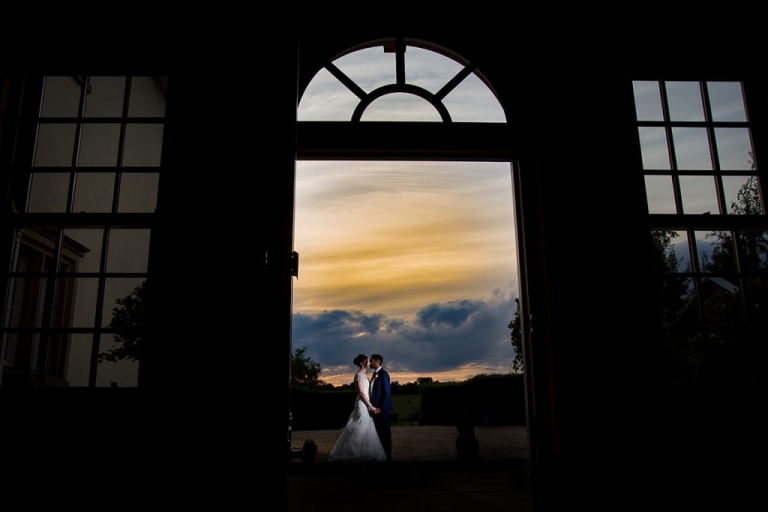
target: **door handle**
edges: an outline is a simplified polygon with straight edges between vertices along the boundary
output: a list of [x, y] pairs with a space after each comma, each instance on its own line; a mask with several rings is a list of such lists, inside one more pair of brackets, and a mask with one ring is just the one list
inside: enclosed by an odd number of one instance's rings
[[291, 254], [291, 276], [295, 276], [298, 280], [299, 260], [299, 256], [298, 252], [294, 251]]

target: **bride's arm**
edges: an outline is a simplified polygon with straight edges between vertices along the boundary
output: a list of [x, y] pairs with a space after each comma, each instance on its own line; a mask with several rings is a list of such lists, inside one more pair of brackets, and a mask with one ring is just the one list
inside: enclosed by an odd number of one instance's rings
[[361, 399], [366, 405], [370, 412], [374, 412], [375, 408], [370, 401], [366, 393], [367, 379], [358, 378], [356, 381], [357, 386], [359, 395]]

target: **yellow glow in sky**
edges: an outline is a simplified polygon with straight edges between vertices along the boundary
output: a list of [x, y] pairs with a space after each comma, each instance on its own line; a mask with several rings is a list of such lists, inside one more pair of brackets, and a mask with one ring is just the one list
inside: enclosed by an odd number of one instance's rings
[[[308, 346], [307, 354], [323, 366], [322, 379], [333, 383], [337, 375], [344, 383], [355, 370], [345, 363], [359, 353], [383, 352], [386, 361], [414, 379], [392, 376], [402, 383], [430, 375], [436, 380], [464, 380], [468, 371], [478, 373], [477, 368], [506, 368], [493, 351], [475, 349], [470, 345], [461, 350], [451, 349], [456, 361], [450, 362], [439, 346], [447, 334], [435, 332], [431, 342], [429, 329], [465, 325], [472, 319], [481, 319], [479, 310], [460, 322], [445, 316], [431, 326], [418, 325], [419, 341], [409, 340], [416, 335], [407, 328], [418, 323], [415, 314], [430, 304], [449, 306], [465, 299], [503, 309], [502, 327], [488, 343], [503, 344], [502, 334], [511, 319], [507, 306], [501, 307], [502, 298], [490, 299], [498, 289], [509, 299], [517, 294], [517, 270], [513, 194], [509, 163], [415, 162], [298, 162], [297, 167], [296, 209], [294, 248], [300, 255], [299, 279], [294, 280], [293, 312], [318, 320], [325, 311], [352, 311], [406, 324], [396, 332], [390, 324], [385, 338], [383, 323], [379, 331], [367, 333], [353, 332], [351, 319], [344, 321], [350, 332], [333, 329], [321, 337], [321, 329], [330, 328], [330, 320], [317, 323], [308, 333], [295, 326], [293, 347]], [[338, 355], [332, 356], [329, 346], [337, 346]], [[507, 364], [515, 355], [509, 350]]]

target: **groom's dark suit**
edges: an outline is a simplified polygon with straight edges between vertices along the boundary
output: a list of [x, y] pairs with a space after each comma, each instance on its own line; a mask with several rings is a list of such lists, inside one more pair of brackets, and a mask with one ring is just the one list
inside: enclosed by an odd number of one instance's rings
[[374, 374], [371, 384], [370, 400], [374, 406], [380, 409], [380, 413], [373, 415], [375, 427], [383, 446], [387, 456], [387, 460], [391, 460], [391, 450], [392, 446], [391, 433], [389, 419], [389, 414], [394, 408], [391, 396], [390, 387], [390, 377], [387, 371], [381, 366]]

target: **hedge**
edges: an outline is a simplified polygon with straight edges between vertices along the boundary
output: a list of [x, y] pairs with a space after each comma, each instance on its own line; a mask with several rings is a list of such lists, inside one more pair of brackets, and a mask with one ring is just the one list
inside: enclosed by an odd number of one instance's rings
[[479, 375], [464, 382], [438, 383], [424, 384], [420, 386], [421, 402], [421, 412], [420, 425], [455, 425], [461, 414], [468, 414], [474, 426], [526, 425], [524, 381], [522, 374], [492, 375]]
[[[437, 382], [420, 384], [419, 389], [421, 396], [421, 414], [419, 420], [419, 425], [455, 426], [460, 415], [467, 413], [475, 426], [497, 426], [526, 425], [524, 382], [523, 374], [482, 374], [465, 381], [443, 383]], [[345, 426], [353, 407], [357, 392], [349, 389], [341, 390], [313, 389], [293, 386], [291, 390], [291, 402], [290, 407], [293, 418], [292, 430], [320, 430], [339, 429]]]

